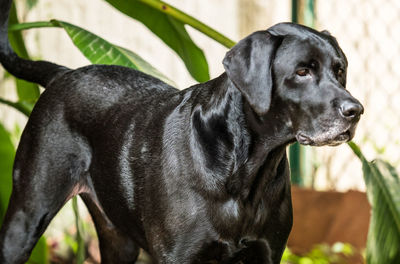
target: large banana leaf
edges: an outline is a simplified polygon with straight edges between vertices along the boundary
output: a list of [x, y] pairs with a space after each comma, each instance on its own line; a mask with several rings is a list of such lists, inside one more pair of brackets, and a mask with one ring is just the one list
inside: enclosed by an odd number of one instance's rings
[[176, 85], [173, 82], [138, 55], [131, 51], [113, 44], [90, 32], [84, 29], [66, 22], [58, 20], [52, 20], [49, 22], [41, 22], [23, 23], [10, 26], [9, 31], [17, 31], [27, 29], [45, 27], [60, 27], [64, 29], [75, 45], [89, 61], [95, 64], [120, 65], [136, 69], [156, 77], [172, 85]]
[[105, 0], [110, 4], [123, 13], [141, 22], [155, 34], [179, 55], [185, 64], [189, 72], [196, 81], [203, 82], [209, 80], [209, 73], [207, 61], [203, 52], [192, 40], [186, 30], [183, 23], [168, 15], [137, 0]]
[[396, 264], [400, 263], [400, 178], [395, 170], [389, 163], [379, 160], [368, 162], [357, 146], [353, 143], [349, 143], [350, 146], [362, 162], [363, 166], [364, 179], [366, 184], [368, 200], [372, 208], [372, 212], [369, 229], [366, 255], [368, 264]]
[[57, 26], [63, 27], [77, 48], [94, 64], [100, 64], [119, 65], [128, 67], [139, 70], [156, 77], [172, 85], [174, 85], [172, 81], [167, 78], [156, 69], [138, 55], [131, 51], [113, 44], [92, 33], [74, 25], [61, 21], [53, 20], [50, 22]]

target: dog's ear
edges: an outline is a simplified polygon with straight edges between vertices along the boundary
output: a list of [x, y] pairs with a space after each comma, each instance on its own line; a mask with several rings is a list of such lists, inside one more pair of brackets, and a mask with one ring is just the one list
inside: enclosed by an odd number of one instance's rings
[[332, 36], [330, 32], [327, 30], [322, 30], [321, 33], [328, 36]]
[[272, 65], [278, 43], [278, 37], [272, 35], [266, 31], [258, 31], [238, 42], [232, 49], [228, 51], [223, 61], [224, 67], [229, 78], [233, 83], [241, 92], [250, 105], [257, 114], [262, 115], [266, 113], [270, 107], [273, 82], [272, 73]]

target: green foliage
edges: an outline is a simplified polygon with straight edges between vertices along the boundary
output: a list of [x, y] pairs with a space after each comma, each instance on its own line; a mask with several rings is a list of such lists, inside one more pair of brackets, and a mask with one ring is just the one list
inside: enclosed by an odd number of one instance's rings
[[23, 23], [9, 27], [11, 31], [18, 31], [24, 29], [47, 27], [59, 27], [64, 29], [74, 44], [91, 63], [96, 64], [118, 65], [136, 69], [160, 79], [174, 86], [174, 83], [150, 64], [134, 52], [122, 47], [117, 46], [94, 34], [73, 24], [58, 20], [52, 20], [49, 22], [45, 22]]
[[289, 248], [286, 248], [282, 258], [281, 264], [341, 264], [346, 263], [345, 257], [352, 257], [355, 253], [355, 250], [351, 244], [338, 242], [331, 246], [324, 244], [316, 245], [311, 251], [302, 256], [299, 256], [292, 253]]
[[380, 160], [376, 160], [372, 162], [363, 161], [363, 167], [364, 177], [367, 188], [368, 199], [372, 207], [372, 215], [370, 221], [367, 244], [367, 263], [372, 264], [384, 263], [388, 264], [393, 263], [399, 263], [400, 257], [400, 178], [392, 166], [386, 162]]
[[85, 255], [85, 242], [83, 238], [83, 228], [82, 223], [80, 220], [79, 210], [77, 197], [73, 197], [72, 200], [72, 205], [75, 217], [76, 235], [76, 252], [75, 250], [76, 258], [76, 263], [78, 264], [82, 264], [86, 258]]
[[362, 162], [365, 184], [366, 182], [368, 200], [372, 208], [372, 215], [370, 221], [367, 244], [366, 258], [368, 264], [395, 264], [399, 263], [400, 257], [400, 179], [394, 168], [387, 162], [380, 160], [369, 162], [362, 153], [358, 146], [353, 143], [349, 143], [349, 145]]
[[[140, 1], [134, 0], [127, 0], [123, 1], [119, 0], [105, 0], [110, 4], [123, 13], [143, 23], [147, 27], [179, 55], [193, 78], [200, 82], [203, 82], [209, 80], [209, 74], [207, 61], [203, 52], [192, 40], [186, 30], [183, 23], [172, 17], [167, 15], [160, 11], [145, 4]], [[165, 4], [163, 8], [168, 8]]]
[[30, 10], [34, 7], [35, 7], [38, 1], [39, 0], [24, 0], [26, 1], [26, 5], [28, 9], [29, 10]]
[[15, 149], [17, 148], [22, 132], [21, 127], [17, 124], [16, 123], [12, 131], [10, 131], [10, 138], [12, 142]]
[[0, 103], [10, 106], [24, 114], [24, 115], [29, 116], [32, 110], [34, 105], [25, 101], [13, 102], [10, 101], [2, 98], [0, 98]]
[[49, 255], [45, 237], [43, 235], [39, 240], [32, 252], [32, 253], [29, 260], [28, 260], [27, 264], [45, 264], [49, 263], [48, 258], [49, 260]]
[[156, 77], [172, 85], [174, 83], [134, 52], [112, 44], [96, 35], [77, 26], [61, 21], [53, 20], [50, 22], [57, 26], [63, 27], [77, 48], [94, 64], [98, 64], [119, 65], [128, 67], [139, 70]]
[[6, 131], [4, 127], [0, 123], [0, 184], [0, 227], [7, 208], [9, 198], [11, 194], [12, 184], [12, 178], [11, 178], [13, 162], [15, 154], [15, 150], [11, 140], [10, 134]]

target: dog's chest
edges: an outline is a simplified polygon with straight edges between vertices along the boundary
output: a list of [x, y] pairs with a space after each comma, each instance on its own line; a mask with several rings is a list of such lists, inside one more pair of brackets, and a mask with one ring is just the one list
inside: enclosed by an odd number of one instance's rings
[[241, 201], [231, 198], [215, 206], [213, 216], [214, 225], [223, 238], [230, 239], [236, 239], [239, 237], [255, 237], [262, 236], [261, 231], [266, 223], [267, 221], [268, 209], [264, 207], [264, 202], [261, 202], [257, 205], [247, 205]]
[[239, 202], [233, 199], [229, 199], [221, 204], [219, 210], [220, 211], [219, 213], [221, 217], [221, 220], [229, 222], [234, 222], [239, 220], [240, 216], [240, 211]]

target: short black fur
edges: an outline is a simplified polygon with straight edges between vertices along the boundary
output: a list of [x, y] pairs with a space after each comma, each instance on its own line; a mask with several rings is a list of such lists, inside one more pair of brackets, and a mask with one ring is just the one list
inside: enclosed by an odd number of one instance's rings
[[[254, 33], [240, 42], [228, 52], [223, 62], [226, 72], [211, 81], [180, 91], [155, 78], [134, 70], [118, 66], [94, 65], [72, 70], [52, 63], [30, 61], [19, 58], [10, 47], [7, 36], [7, 21], [11, 0], [0, 0], [0, 61], [9, 72], [20, 78], [41, 84], [46, 88], [36, 105], [24, 130], [16, 155], [13, 174], [14, 185], [9, 207], [0, 232], [0, 263], [8, 264], [25, 263], [38, 239], [54, 216], [67, 200], [78, 194], [83, 198], [94, 220], [99, 238], [102, 263], [135, 263], [140, 247], [149, 252], [155, 263], [279, 263], [292, 225], [292, 212], [289, 170], [286, 155], [286, 146], [296, 141], [309, 145], [335, 145], [351, 140], [363, 109], [361, 105], [345, 88], [346, 57], [332, 36], [299, 25], [287, 23], [278, 24], [267, 30]], [[319, 64], [317, 69], [307, 69], [308, 74], [303, 76], [302, 71], [312, 61]], [[337, 77], [338, 64], [345, 76]]]

